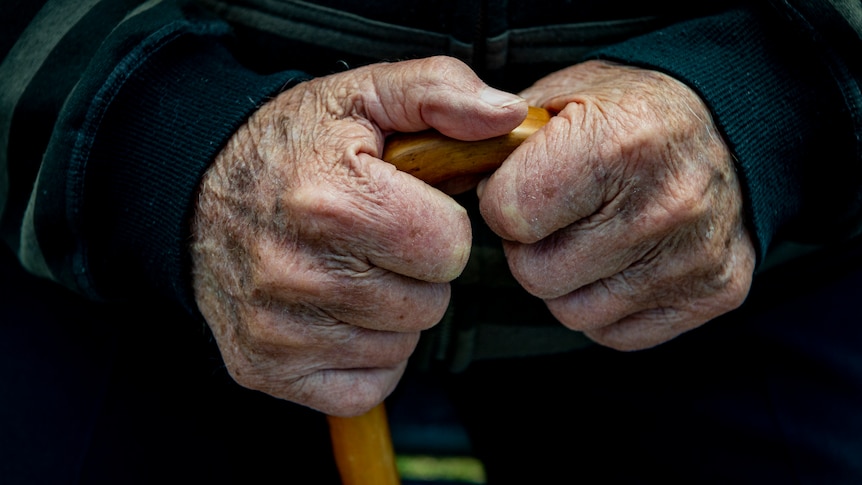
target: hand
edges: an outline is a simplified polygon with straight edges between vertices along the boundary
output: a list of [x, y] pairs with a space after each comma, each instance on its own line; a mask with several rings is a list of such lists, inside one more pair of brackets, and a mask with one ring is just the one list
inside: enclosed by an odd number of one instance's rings
[[505, 249], [512, 273], [529, 292], [545, 300], [551, 312], [567, 327], [583, 331], [598, 343], [621, 350], [643, 349], [659, 344], [739, 306], [750, 289], [755, 257], [753, 245], [743, 223], [742, 198], [731, 155], [712, 121], [708, 110], [692, 90], [665, 74], [593, 60], [550, 75], [521, 94], [532, 103], [559, 112], [545, 127], [519, 147], [479, 189], [482, 214], [492, 229], [505, 239]]
[[447, 57], [369, 66], [299, 84], [261, 107], [228, 143], [204, 177], [193, 223], [193, 280], [198, 307], [212, 329], [228, 370], [237, 383], [335, 415], [354, 415], [366, 411], [384, 399], [396, 385], [421, 332], [441, 320], [450, 296], [448, 282], [458, 276], [465, 266], [471, 246], [470, 223], [463, 208], [441, 192], [379, 160], [386, 133], [394, 131], [415, 131], [432, 128], [459, 139], [474, 140], [508, 133], [526, 117], [527, 105], [522, 99], [488, 88], [463, 64]]

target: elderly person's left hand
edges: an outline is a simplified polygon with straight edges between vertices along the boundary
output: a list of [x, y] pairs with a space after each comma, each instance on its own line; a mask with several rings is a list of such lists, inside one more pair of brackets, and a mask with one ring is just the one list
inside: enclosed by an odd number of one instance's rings
[[533, 104], [558, 112], [551, 122], [517, 149], [497, 172], [479, 187], [483, 218], [503, 238], [510, 269], [527, 291], [545, 300], [552, 313], [566, 326], [584, 332], [597, 343], [621, 350], [643, 349], [660, 344], [739, 306], [748, 294], [753, 274], [755, 250], [743, 222], [743, 201], [731, 154], [703, 102], [691, 89], [667, 75], [648, 70], [591, 60], [547, 76], [521, 94]]

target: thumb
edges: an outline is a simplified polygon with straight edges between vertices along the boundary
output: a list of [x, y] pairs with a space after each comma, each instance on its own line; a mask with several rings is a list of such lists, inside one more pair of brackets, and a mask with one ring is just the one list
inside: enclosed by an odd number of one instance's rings
[[384, 131], [412, 132], [433, 128], [450, 137], [467, 141], [484, 139], [505, 134], [517, 127], [527, 117], [528, 107], [526, 101], [517, 95], [498, 90], [487, 85], [465, 64], [456, 59], [443, 56], [374, 66], [378, 71], [372, 73], [371, 79], [374, 86], [375, 99], [366, 105], [367, 115]]

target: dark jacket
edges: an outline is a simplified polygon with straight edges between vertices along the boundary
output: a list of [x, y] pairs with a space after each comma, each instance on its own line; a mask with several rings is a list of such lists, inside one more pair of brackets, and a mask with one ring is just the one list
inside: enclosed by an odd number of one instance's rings
[[[749, 224], [758, 252], [758, 281], [773, 289], [774, 272], [837, 280], [839, 273], [861, 266], [856, 238], [862, 228], [862, 4], [857, 0], [774, 0], [689, 2], [485, 0], [431, 2], [251, 0], [81, 1], [6, 1], [0, 41], [0, 229], [3, 237], [3, 287], [13, 298], [2, 301], [0, 319], [16, 323], [3, 327], [0, 389], [20, 396], [28, 381], [57, 383], [74, 374], [80, 400], [66, 400], [71, 384], [46, 388], [5, 408], [1, 430], [23, 439], [30, 428], [11, 424], [20, 411], [40, 424], [47, 436], [67, 436], [70, 450], [94, 436], [110, 437], [110, 423], [88, 428], [94, 409], [119, 410], [122, 406], [101, 395], [112, 371], [121, 378], [173, 372], [170, 368], [135, 361], [136, 374], [95, 364], [102, 359], [130, 360], [171, 340], [169, 354], [185, 356], [190, 372], [176, 376], [176, 399], [198, 399], [208, 391], [181, 385], [212, 373], [176, 342], [200, 339], [201, 326], [191, 293], [187, 248], [190, 213], [200, 177], [233, 132], [266, 100], [302, 80], [373, 62], [442, 54], [462, 58], [491, 84], [515, 92], [554, 70], [595, 57], [666, 71], [695, 89], [707, 103], [737, 162]], [[475, 218], [475, 249], [466, 273], [456, 282], [452, 310], [427, 351], [460, 371], [472, 360], [507, 355], [506, 342], [538, 342], [522, 354], [577, 347], [584, 342], [555, 323], [539, 301], [526, 297], [511, 280], [493, 235]], [[197, 413], [202, 423], [218, 413], [275, 408], [275, 403], [245, 397], [245, 408], [225, 406]], [[31, 405], [53, 401], [67, 403], [68, 419]], [[747, 305], [755, 313], [776, 291], [755, 290]], [[504, 326], [501, 336], [476, 345], [487, 333], [475, 324]], [[145, 315], [149, 324], [131, 332], [132, 314]], [[236, 425], [234, 441], [249, 440], [248, 427]], [[528, 336], [521, 331], [538, 326], [555, 330]], [[119, 394], [128, 397], [144, 391], [127, 384]], [[69, 466], [80, 471], [80, 460], [66, 456]], [[53, 438], [44, 450], [67, 446]], [[818, 356], [838, 356], [825, 345]], [[187, 448], [179, 441], [172, 443], [179, 455]], [[466, 196], [462, 202], [471, 209], [475, 201]]]

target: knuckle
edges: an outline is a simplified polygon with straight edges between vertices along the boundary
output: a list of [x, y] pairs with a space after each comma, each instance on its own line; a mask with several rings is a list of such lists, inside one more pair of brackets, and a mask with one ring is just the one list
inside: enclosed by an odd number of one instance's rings
[[576, 312], [571, 310], [571, 303], [567, 297], [558, 299], [546, 300], [546, 304], [549, 310], [560, 323], [567, 328], [574, 331], [583, 331], [599, 327], [588, 314], [585, 316], [583, 312]]
[[506, 254], [510, 270], [514, 278], [532, 295], [546, 300], [559, 297], [575, 290], [590, 282], [584, 271], [579, 273], [578, 269], [583, 268], [583, 262], [579, 255], [571, 250], [566, 241], [553, 235], [534, 244], [508, 244]]
[[531, 268], [526, 268], [522, 265], [511, 269], [512, 273], [515, 278], [528, 293], [536, 297], [544, 299], [549, 299], [558, 296], [556, 288], [552, 286], [545, 276]]
[[702, 195], [689, 187], [681, 187], [656, 200], [659, 210], [649, 211], [642, 227], [647, 227], [659, 234], [668, 234], [682, 227], [689, 227], [707, 218], [710, 212], [709, 205]]
[[434, 284], [432, 289], [422, 300], [405, 298], [398, 302], [398, 307], [404, 311], [397, 311], [393, 316], [393, 323], [402, 331], [412, 332], [430, 329], [442, 320], [448, 307], [450, 298], [450, 288], [448, 284]]
[[461, 72], [470, 71], [469, 67], [461, 61], [453, 57], [437, 55], [439, 56], [431, 56], [417, 61], [422, 68], [433, 77], [440, 80], [444, 80], [448, 79], [450, 74], [454, 72]]
[[541, 298], [549, 298], [555, 295], [550, 295], [548, 273], [540, 261], [539, 261], [531, 255], [528, 249], [522, 246], [508, 251], [506, 255], [510, 271], [519, 284], [529, 293], [534, 296]]

